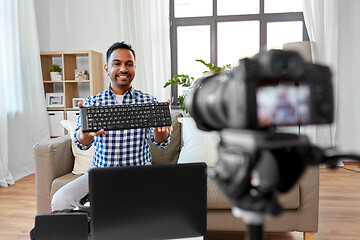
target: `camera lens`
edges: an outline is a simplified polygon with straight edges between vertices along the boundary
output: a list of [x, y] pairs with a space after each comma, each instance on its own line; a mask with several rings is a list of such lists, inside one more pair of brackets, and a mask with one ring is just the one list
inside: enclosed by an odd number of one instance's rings
[[211, 130], [220, 130], [224, 128], [234, 127], [237, 128], [241, 127], [243, 123], [244, 107], [244, 84], [241, 77], [237, 75], [241, 73], [239, 67], [233, 69], [233, 71], [217, 75], [204, 76], [196, 81], [193, 89], [187, 97], [185, 101], [186, 108], [194, 119], [200, 129], [208, 131]]
[[200, 129], [205, 130], [221, 129], [223, 125], [222, 121], [225, 117], [224, 108], [220, 106], [221, 104], [223, 94], [224, 84], [220, 84], [220, 80], [219, 75], [209, 75], [196, 80], [194, 87], [190, 94], [186, 97], [185, 104], [187, 109], [190, 113], [194, 119]]

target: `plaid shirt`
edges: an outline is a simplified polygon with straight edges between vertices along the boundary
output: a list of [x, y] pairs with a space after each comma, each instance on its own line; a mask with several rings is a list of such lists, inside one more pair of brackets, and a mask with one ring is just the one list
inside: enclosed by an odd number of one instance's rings
[[[79, 149], [84, 150], [89, 149], [93, 143], [95, 147], [94, 160], [93, 164], [98, 167], [127, 166], [140, 165], [144, 165], [151, 162], [151, 155], [148, 141], [150, 138], [156, 147], [164, 148], [169, 144], [171, 136], [171, 132], [167, 140], [159, 144], [155, 142], [153, 130], [152, 128], [140, 128], [138, 129], [131, 129], [106, 131], [106, 135], [95, 136], [92, 144], [86, 146], [81, 144], [77, 141], [75, 136], [74, 140], [75, 144]], [[111, 89], [109, 84], [108, 88], [104, 91], [95, 96], [91, 96], [86, 99], [84, 106], [95, 106], [114, 105], [118, 104]], [[157, 99], [150, 95], [142, 92], [131, 87], [124, 95], [122, 104], [137, 104], [157, 102]], [[79, 116], [75, 133], [81, 126], [81, 120]]]

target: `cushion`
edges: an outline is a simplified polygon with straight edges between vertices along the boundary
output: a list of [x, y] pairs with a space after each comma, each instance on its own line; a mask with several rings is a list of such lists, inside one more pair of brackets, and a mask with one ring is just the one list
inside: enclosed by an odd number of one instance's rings
[[207, 208], [210, 209], [231, 209], [232, 207], [231, 203], [229, 201], [226, 196], [221, 193], [214, 181], [208, 179], [207, 184]]
[[181, 148], [181, 126], [179, 122], [178, 123], [178, 119], [182, 117], [181, 113], [174, 116], [172, 116], [172, 124], [173, 130], [170, 143], [169, 144], [165, 149], [161, 149], [157, 147], [156, 147], [152, 144], [151, 140], [149, 141], [152, 157], [152, 164], [160, 164], [173, 163], [177, 163], [179, 156]]
[[[210, 209], [231, 209], [232, 207], [231, 203], [229, 201], [225, 195], [219, 190], [217, 186], [214, 182], [213, 180], [208, 180], [207, 191], [207, 208]], [[295, 210], [299, 208], [300, 206], [300, 188], [299, 183], [296, 183], [288, 192], [283, 194], [279, 194], [279, 198], [278, 199], [280, 204], [284, 210]]]
[[62, 120], [61, 123], [66, 130], [67, 130], [71, 137], [72, 141], [72, 149], [74, 157], [75, 157], [73, 170], [72, 173], [75, 174], [82, 174], [86, 173], [93, 162], [94, 151], [94, 147], [92, 146], [87, 150], [81, 150], [77, 148], [73, 141], [74, 141], [74, 135], [76, 127], [76, 123], [75, 121], [67, 120]]
[[182, 125], [182, 136], [184, 145], [180, 153], [178, 163], [184, 163], [205, 162], [209, 167], [213, 167], [217, 159], [218, 154], [217, 149], [217, 135], [212, 132], [206, 132], [198, 129], [195, 122], [192, 118], [187, 117], [185, 118], [181, 118], [180, 121]]

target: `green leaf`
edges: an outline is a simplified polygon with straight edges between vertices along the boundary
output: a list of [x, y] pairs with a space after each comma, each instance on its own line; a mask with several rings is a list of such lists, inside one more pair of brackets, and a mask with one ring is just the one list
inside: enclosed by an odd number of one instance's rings
[[219, 67], [211, 63], [206, 63], [204, 60], [198, 59], [196, 61], [201, 63], [206, 66], [209, 70], [210, 71], [205, 71], [202, 73], [206, 73], [210, 72], [216, 74], [220, 74], [222, 72], [231, 68], [231, 64], [228, 64], [222, 67]]
[[227, 64], [225, 65], [221, 68], [223, 71], [228, 70], [232, 69], [231, 68], [231, 64]]
[[62, 71], [62, 67], [61, 69], [60, 65], [54, 64], [50, 66], [49, 71], [52, 72], [61, 72]]
[[185, 101], [186, 95], [180, 95], [178, 98], [178, 102], [177, 104], [182, 110], [187, 112], [184, 101]]
[[171, 79], [170, 79], [165, 83], [164, 88], [165, 88], [171, 85], [172, 84], [177, 84], [183, 87], [190, 87], [192, 84], [194, 80], [194, 77], [190, 77], [189, 75], [181, 74], [177, 74]]

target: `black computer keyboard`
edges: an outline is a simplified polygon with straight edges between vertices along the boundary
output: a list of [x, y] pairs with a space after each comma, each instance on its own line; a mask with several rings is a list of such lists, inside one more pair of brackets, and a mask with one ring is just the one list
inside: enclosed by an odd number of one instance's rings
[[136, 104], [114, 105], [105, 106], [83, 107], [80, 109], [81, 119], [81, 128], [83, 132], [94, 132], [101, 129], [108, 130], [130, 129], [137, 128], [143, 128], [165, 126], [169, 126], [172, 124], [169, 106], [167, 102], [162, 102], [158, 103]]

